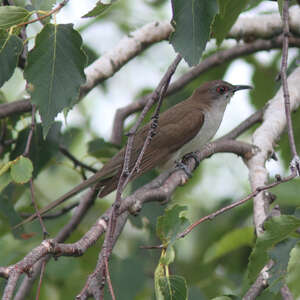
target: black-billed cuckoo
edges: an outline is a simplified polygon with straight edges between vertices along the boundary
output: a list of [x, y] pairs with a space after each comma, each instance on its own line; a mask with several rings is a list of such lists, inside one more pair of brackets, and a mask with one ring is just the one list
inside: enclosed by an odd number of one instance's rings
[[[190, 97], [169, 109], [160, 115], [155, 135], [146, 150], [143, 157], [139, 168], [139, 172], [133, 175], [132, 180], [149, 170], [156, 167], [164, 169], [172, 167], [174, 161], [180, 158], [185, 154], [199, 150], [215, 135], [222, 121], [226, 106], [235, 92], [244, 89], [251, 89], [252, 87], [245, 85], [231, 85], [230, 83], [220, 80], [207, 82], [195, 90]], [[124, 160], [125, 148], [123, 148], [95, 174], [44, 208], [40, 210], [41, 215], [45, 213], [94, 183], [101, 183], [102, 188], [98, 196], [103, 197], [116, 189], [123, 165]], [[135, 137], [130, 162], [130, 169], [134, 166], [150, 128], [150, 124], [148, 123], [138, 131]], [[21, 223], [27, 223], [35, 218], [37, 214], [34, 214]]]

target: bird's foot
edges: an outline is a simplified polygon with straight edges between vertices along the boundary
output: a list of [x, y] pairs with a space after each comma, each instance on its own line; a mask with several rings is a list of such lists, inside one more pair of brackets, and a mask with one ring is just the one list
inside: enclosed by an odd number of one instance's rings
[[189, 170], [186, 164], [185, 164], [181, 161], [175, 161], [176, 165], [174, 171], [175, 171], [179, 169], [183, 170], [190, 179], [192, 177], [192, 173]]
[[184, 161], [189, 158], [192, 157], [195, 161], [195, 169], [199, 166], [200, 162], [199, 158], [198, 157], [195, 152], [192, 152], [185, 154], [182, 159], [182, 161]]

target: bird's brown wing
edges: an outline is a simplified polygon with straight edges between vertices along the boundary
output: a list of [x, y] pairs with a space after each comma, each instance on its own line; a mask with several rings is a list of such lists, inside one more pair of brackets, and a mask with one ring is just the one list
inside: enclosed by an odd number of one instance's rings
[[[197, 135], [204, 121], [204, 114], [200, 110], [198, 114], [196, 114], [190, 111], [191, 110], [178, 114], [168, 111], [168, 115], [167, 119], [163, 113], [160, 119], [158, 127], [155, 135], [148, 146], [143, 156], [143, 158], [139, 167], [139, 173], [135, 174], [132, 179], [134, 179], [144, 173], [156, 167], [165, 163], [172, 155], [175, 152]], [[99, 196], [101, 197], [106, 195], [115, 189], [117, 185], [123, 164], [124, 150], [121, 156], [120, 154], [103, 168], [114, 169], [115, 174], [114, 176], [103, 181], [102, 180], [104, 187]], [[132, 169], [142, 149], [146, 137], [149, 131], [150, 126], [148, 123], [139, 131], [135, 138], [131, 156], [130, 169]], [[180, 118], [176, 117], [180, 115]]]
[[169, 158], [178, 150], [184, 145], [195, 137], [201, 128], [203, 124], [204, 120], [204, 115], [201, 111], [196, 116], [193, 112], [188, 112], [179, 119], [176, 118], [176, 114], [171, 120], [165, 120], [167, 121], [172, 121], [165, 124], [163, 118], [161, 123], [160, 123], [156, 134], [147, 149], [144, 155], [140, 168], [143, 173], [154, 167], [156, 167], [166, 163]]

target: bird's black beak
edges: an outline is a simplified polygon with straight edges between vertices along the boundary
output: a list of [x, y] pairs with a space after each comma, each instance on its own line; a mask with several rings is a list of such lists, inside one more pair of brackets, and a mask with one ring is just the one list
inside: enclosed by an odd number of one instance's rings
[[235, 85], [233, 89], [233, 93], [234, 92], [245, 89], [252, 89], [253, 87], [252, 86], [244, 85]]

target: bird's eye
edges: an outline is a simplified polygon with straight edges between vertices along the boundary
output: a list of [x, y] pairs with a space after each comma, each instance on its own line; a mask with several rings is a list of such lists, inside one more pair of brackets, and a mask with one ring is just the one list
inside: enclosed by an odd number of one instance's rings
[[228, 91], [228, 87], [226, 86], [221, 86], [217, 87], [216, 91], [220, 94], [222, 95], [223, 94], [227, 91]]

